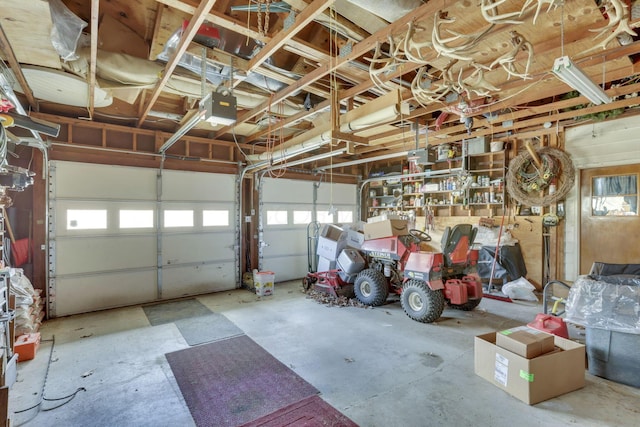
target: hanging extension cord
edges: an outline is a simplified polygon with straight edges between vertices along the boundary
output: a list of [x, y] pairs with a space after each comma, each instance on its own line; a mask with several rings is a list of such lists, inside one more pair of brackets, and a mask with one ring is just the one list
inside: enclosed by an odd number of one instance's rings
[[[51, 342], [52, 344], [50, 349], [49, 356], [45, 373], [40, 397], [38, 403], [30, 407], [13, 412], [16, 414], [27, 412], [36, 408], [38, 409], [34, 415], [17, 426], [18, 427], [32, 420], [42, 411], [44, 412], [53, 410], [65, 405], [71, 401], [81, 391], [87, 391], [84, 387], [77, 388], [76, 391], [66, 396], [58, 398], [45, 398], [46, 385], [51, 364], [53, 352], [55, 345], [55, 336], [53, 336], [51, 340], [42, 340], [42, 342]], [[44, 401], [59, 401], [67, 399], [66, 401], [50, 408], [42, 409], [41, 406]]]

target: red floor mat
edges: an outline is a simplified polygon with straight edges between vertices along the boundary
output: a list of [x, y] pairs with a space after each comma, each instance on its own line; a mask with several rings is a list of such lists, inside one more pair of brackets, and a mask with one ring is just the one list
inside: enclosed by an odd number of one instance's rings
[[234, 427], [261, 418], [318, 393], [318, 390], [248, 337], [243, 335], [166, 354], [167, 359], [195, 423], [199, 427]]
[[258, 419], [242, 425], [241, 427], [284, 427], [288, 426], [303, 427], [357, 427], [357, 424], [331, 406], [318, 396], [312, 396], [301, 401], [278, 410], [272, 413]]

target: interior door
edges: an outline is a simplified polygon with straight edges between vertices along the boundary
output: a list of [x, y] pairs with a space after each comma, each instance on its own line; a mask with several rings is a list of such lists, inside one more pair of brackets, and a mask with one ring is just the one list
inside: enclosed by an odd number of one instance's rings
[[640, 164], [588, 169], [581, 170], [581, 212], [580, 235], [580, 269], [579, 274], [588, 274], [594, 262], [616, 263], [614, 264], [640, 263], [640, 247], [636, 240], [640, 233], [640, 217], [638, 213], [638, 187], [640, 176]]

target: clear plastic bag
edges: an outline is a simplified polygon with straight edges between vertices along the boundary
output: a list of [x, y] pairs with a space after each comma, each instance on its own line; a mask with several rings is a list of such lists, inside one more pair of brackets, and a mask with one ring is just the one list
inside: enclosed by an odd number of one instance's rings
[[520, 278], [510, 282], [505, 283], [500, 290], [511, 299], [530, 301], [538, 301], [537, 296], [533, 292], [536, 288], [525, 278], [520, 276]]
[[68, 61], [77, 59], [76, 49], [82, 30], [89, 24], [72, 13], [64, 4], [61, 0], [49, 0], [50, 10], [53, 23], [51, 34], [51, 41], [53, 46], [63, 60]]
[[640, 276], [630, 275], [613, 275], [611, 276], [579, 276], [572, 286], [569, 295], [566, 305], [566, 321], [587, 327], [597, 328], [626, 333], [640, 334]]
[[10, 289], [12, 295], [15, 295], [16, 299], [16, 305], [19, 306], [23, 305], [30, 306], [34, 301], [35, 291], [29, 279], [24, 274], [22, 269], [10, 269], [10, 276], [11, 285]]

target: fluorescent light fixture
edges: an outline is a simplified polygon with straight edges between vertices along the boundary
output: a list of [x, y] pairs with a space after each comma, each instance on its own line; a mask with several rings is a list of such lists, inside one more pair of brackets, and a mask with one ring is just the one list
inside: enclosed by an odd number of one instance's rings
[[[371, 126], [377, 125], [409, 115], [409, 104], [403, 102], [399, 91], [393, 91], [366, 104], [366, 108], [360, 107], [350, 111], [340, 117], [340, 132], [353, 132]], [[266, 152], [259, 154], [251, 154], [246, 156], [247, 161], [254, 162], [276, 158], [278, 151], [284, 151], [287, 155], [291, 150], [295, 151], [309, 147], [318, 148], [332, 141], [332, 135], [330, 123], [324, 123], [315, 128], [294, 137], [286, 142], [286, 148], [275, 147], [273, 152]]]
[[329, 169], [344, 167], [354, 165], [365, 163], [373, 162], [381, 160], [384, 160], [408, 156], [409, 151], [401, 151], [403, 152], [392, 153], [381, 155], [374, 157], [366, 158], [329, 165], [324, 166], [314, 169], [316, 171], [323, 171]]
[[552, 71], [558, 78], [587, 98], [593, 104], [598, 105], [611, 102], [611, 98], [606, 95], [602, 88], [597, 85], [575, 64], [571, 60], [568, 56], [563, 56], [555, 59]]
[[324, 153], [314, 156], [297, 160], [291, 162], [287, 161], [287, 163], [269, 168], [271, 170], [289, 167], [297, 166], [303, 164], [317, 161], [329, 158], [335, 156], [343, 154], [348, 150], [344, 147], [339, 149]]
[[230, 125], [236, 122], [237, 117], [236, 98], [228, 92], [222, 93], [214, 92], [207, 95], [200, 101], [198, 112], [192, 117], [165, 142], [159, 150], [160, 155], [164, 153], [183, 136], [200, 122], [204, 120], [214, 125]]
[[268, 161], [275, 163], [281, 158], [287, 158], [310, 151], [317, 149], [331, 142], [331, 132], [327, 126], [320, 126], [295, 137], [285, 143], [284, 146], [277, 146], [272, 151], [264, 152], [260, 154], [251, 154], [246, 156], [246, 159], [251, 162]]

